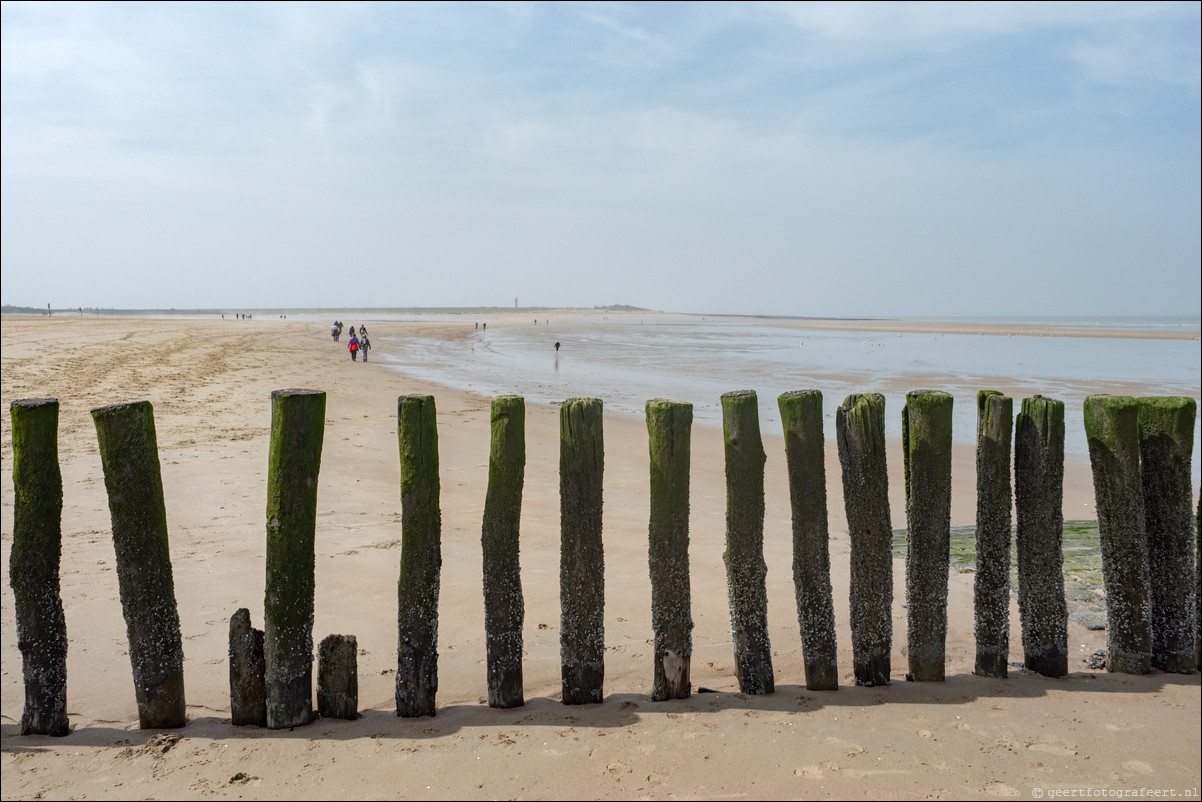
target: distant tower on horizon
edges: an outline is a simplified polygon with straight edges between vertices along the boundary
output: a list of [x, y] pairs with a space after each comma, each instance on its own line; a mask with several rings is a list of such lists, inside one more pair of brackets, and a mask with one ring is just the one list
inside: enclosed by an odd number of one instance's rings
[[515, 295], [515, 309], [519, 308], [518, 307], [518, 299]]

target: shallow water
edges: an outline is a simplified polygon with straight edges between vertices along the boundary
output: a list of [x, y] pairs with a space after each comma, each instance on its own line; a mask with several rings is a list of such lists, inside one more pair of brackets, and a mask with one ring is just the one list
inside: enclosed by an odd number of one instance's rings
[[[693, 403], [698, 425], [721, 425], [720, 395], [731, 390], [754, 389], [759, 397], [761, 427], [767, 432], [781, 431], [776, 397], [789, 390], [818, 389], [823, 393], [826, 437], [833, 437], [835, 409], [851, 393], [880, 392], [886, 396], [887, 435], [900, 436], [902, 408], [907, 390], [936, 388], [954, 396], [953, 437], [969, 444], [976, 439], [976, 391], [996, 388], [1014, 397], [1016, 413], [1022, 398], [1040, 394], [1066, 402], [1066, 453], [1087, 455], [1082, 416], [1082, 400], [1092, 393], [1199, 396], [1202, 344], [1197, 340], [874, 332], [798, 329], [768, 322], [631, 320], [569, 320], [471, 331], [462, 342], [416, 336], [378, 342], [374, 357], [403, 373], [487, 396], [514, 392], [534, 403], [555, 403], [574, 396], [599, 396], [608, 410], [642, 415], [646, 400], [659, 397]], [[1158, 323], [1125, 322], [1132, 329], [1154, 328]], [[1076, 325], [1117, 327], [1115, 320]], [[1194, 478], [1198, 476], [1198, 445], [1195, 437]]]

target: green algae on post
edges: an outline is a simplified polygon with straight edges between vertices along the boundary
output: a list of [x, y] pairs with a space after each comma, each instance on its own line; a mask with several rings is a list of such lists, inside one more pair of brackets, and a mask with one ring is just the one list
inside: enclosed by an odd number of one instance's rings
[[836, 434], [841, 467], [845, 509], [849, 530], [851, 559], [850, 582], [850, 624], [852, 633], [853, 665], [856, 684], [864, 687], [890, 684], [892, 636], [891, 612], [893, 587], [892, 542], [885, 440], [884, 395], [874, 393], [849, 395], [836, 413]]
[[1148, 547], [1151, 602], [1152, 666], [1162, 670], [1177, 673], [1191, 673], [1195, 670], [1193, 621], [1197, 605], [1192, 548], [1192, 490], [1190, 482], [1196, 403], [1193, 399], [1182, 397], [1150, 397], [1139, 399], [1140, 461]]
[[92, 409], [108, 496], [121, 601], [126, 623], [140, 729], [182, 728], [187, 722], [184, 682], [182, 641], [173, 581], [163, 489], [152, 406], [144, 400]]
[[560, 572], [561, 620], [560, 635], [562, 702], [569, 705], [603, 702], [604, 662], [604, 558], [602, 534], [604, 451], [601, 398], [569, 398], [563, 404], [560, 411], [560, 498], [561, 536]]
[[438, 447], [435, 400], [430, 395], [406, 395], [398, 398], [398, 439], [400, 455], [400, 480], [402, 515], [402, 548], [398, 586], [398, 663], [395, 695], [397, 715], [404, 717], [432, 716], [436, 713], [438, 608], [441, 567], [441, 525]]
[[838, 688], [837, 649], [830, 571], [829, 532], [822, 419], [822, 393], [817, 390], [784, 392], [778, 399], [784, 435], [792, 517], [793, 557], [792, 567], [807, 690], [834, 690]]
[[726, 568], [736, 673], [741, 692], [748, 694], [774, 693], [774, 677], [767, 621], [766, 565], [763, 554], [765, 454], [759, 427], [757, 395], [753, 390], [727, 392], [721, 396], [725, 450], [726, 496], [726, 549], [723, 556]]
[[1139, 454], [1139, 401], [1129, 396], [1091, 395], [1084, 401], [1084, 419], [1095, 491], [1107, 608], [1108, 671], [1119, 673], [1143, 674], [1151, 671], [1150, 584], [1142, 482]]
[[21, 735], [66, 736], [70, 731], [66, 706], [68, 642], [60, 586], [63, 492], [57, 445], [59, 407], [57, 399], [22, 399], [11, 403], [14, 496], [13, 533], [9, 570], [9, 582], [13, 591], [18, 648], [22, 656], [25, 699], [20, 725]]
[[488, 481], [482, 524], [483, 587], [485, 623], [486, 680], [489, 707], [511, 708], [524, 705], [522, 649], [523, 645], [524, 601], [520, 570], [520, 523], [526, 454], [525, 445], [525, 410], [523, 397], [510, 395], [493, 398], [491, 406], [491, 438]]
[[266, 706], [266, 723], [270, 729], [287, 729], [313, 721], [312, 680], [317, 495], [324, 431], [326, 394], [321, 391], [302, 389], [273, 390], [266, 512], [267, 521], [264, 650]]
[[907, 680], [915, 681], [944, 681], [945, 672], [951, 485], [952, 397], [940, 391], [918, 390], [908, 393], [902, 416], [903, 447], [908, 537], [906, 576], [908, 666]]
[[1008, 676], [1012, 497], [1011, 468], [1011, 447], [1013, 424], [1013, 400], [997, 391], [983, 390], [977, 393], [978, 420], [977, 424], [976, 477], [977, 498], [975, 543], [976, 551], [976, 570], [974, 578], [974, 630], [976, 649], [974, 674], [1004, 679]]
[[689, 506], [692, 404], [655, 398], [646, 402], [645, 410], [648, 433], [650, 465], [649, 568], [652, 593], [652, 623], [654, 634], [654, 666], [652, 696], [653, 701], [687, 698], [691, 692], [692, 621], [689, 564]]
[[1025, 667], [1045, 676], [1062, 677], [1068, 674], [1067, 617], [1063, 565], [1063, 495], [1065, 422], [1063, 402], [1039, 396], [1024, 399], [1016, 422], [1015, 445], [1015, 469], [1017, 525], [1016, 537], [1019, 589], [1018, 597]]

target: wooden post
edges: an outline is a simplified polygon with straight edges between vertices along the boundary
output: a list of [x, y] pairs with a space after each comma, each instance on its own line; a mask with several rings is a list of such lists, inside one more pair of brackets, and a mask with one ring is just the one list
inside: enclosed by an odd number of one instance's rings
[[144, 401], [107, 406], [91, 410], [97, 433], [110, 510], [122, 609], [127, 626], [140, 729], [180, 728], [186, 725], [182, 642], [174, 590], [163, 489], [151, 403]]
[[70, 731], [66, 705], [67, 668], [66, 663], [68, 645], [60, 587], [60, 567], [62, 542], [61, 517], [63, 502], [62, 479], [58, 460], [57, 435], [59, 408], [57, 399], [22, 399], [11, 403], [14, 496], [13, 527], [9, 579], [14, 595], [18, 650], [22, 653], [25, 700], [20, 726], [22, 735], [66, 736]]
[[264, 631], [253, 628], [248, 608], [241, 608], [231, 617], [229, 633], [229, 660], [231, 708], [231, 723], [236, 726], [266, 726], [266, 704], [264, 642]]
[[561, 552], [560, 567], [561, 622], [561, 671], [563, 704], [599, 703], [603, 701], [604, 659], [604, 561], [602, 531], [604, 451], [603, 446], [602, 401], [596, 398], [570, 398], [563, 403], [560, 413], [560, 445]]
[[837, 410], [836, 419], [837, 444], [841, 464], [845, 511], [849, 528], [851, 559], [850, 588], [850, 611], [855, 682], [863, 687], [890, 684], [892, 636], [892, 593], [893, 583], [892, 540], [884, 427], [885, 396], [874, 394], [851, 394]]
[[974, 578], [975, 639], [976, 643], [975, 673], [980, 676], [1006, 678], [1008, 674], [1011, 547], [1011, 510], [1012, 506], [1011, 451], [1013, 424], [1013, 400], [997, 391], [983, 390], [977, 393], [978, 420], [977, 424], [976, 477], [977, 502], [976, 515], [976, 570]]
[[402, 548], [398, 595], [398, 667], [395, 693], [398, 717], [435, 716], [438, 680], [437, 628], [441, 562], [441, 528], [439, 468], [435, 399], [428, 395], [406, 395], [398, 398], [398, 430], [402, 516]]
[[791, 502], [793, 545], [793, 575], [807, 686], [808, 690], [834, 690], [838, 688], [837, 650], [830, 570], [828, 512], [827, 508], [821, 392], [816, 389], [784, 393], [777, 399], [783, 428]]
[[1050, 677], [1062, 677], [1068, 674], [1067, 631], [1067, 610], [1064, 589], [1062, 540], [1063, 518], [1064, 404], [1057, 400], [1035, 396], [1023, 400], [1016, 424], [1015, 445], [1015, 469], [1017, 525], [1016, 535], [1019, 584], [1019, 601], [1025, 668]]
[[323, 443], [326, 396], [322, 391], [298, 389], [272, 391], [272, 422], [269, 455], [266, 518], [266, 574], [264, 650], [267, 727], [282, 729], [308, 724], [313, 718], [312, 694], [313, 628], [315, 583], [315, 537], [318, 481]]
[[1092, 395], [1084, 400], [1084, 417], [1095, 491], [1107, 612], [1108, 671], [1120, 673], [1143, 674], [1151, 670], [1150, 590], [1144, 504], [1139, 458], [1138, 401], [1130, 396]]
[[907, 555], [906, 559], [907, 631], [909, 662], [908, 681], [943, 681], [945, 677], [948, 577], [950, 556], [951, 455], [953, 398], [945, 392], [918, 390], [907, 394], [902, 427], [907, 516]]
[[522, 649], [523, 645], [524, 601], [520, 570], [520, 520], [525, 467], [524, 400], [521, 396], [498, 396], [491, 401], [491, 439], [488, 486], [484, 508], [482, 529], [483, 585], [485, 617], [486, 673], [489, 707], [510, 708], [524, 705]]
[[319, 651], [317, 693], [319, 714], [324, 718], [354, 720], [359, 717], [357, 675], [357, 641], [354, 635], [332, 634], [321, 640]]
[[646, 401], [645, 410], [649, 441], [650, 469], [649, 564], [652, 595], [652, 622], [654, 633], [654, 671], [652, 697], [654, 701], [688, 698], [691, 692], [692, 619], [689, 562], [689, 506], [692, 404], [660, 399]]
[[767, 622], [766, 567], [763, 555], [764, 497], [764, 473], [766, 459], [759, 428], [757, 395], [753, 390], [727, 392], [721, 396], [725, 449], [726, 487], [726, 547], [724, 558], [726, 568], [736, 671], [741, 692], [749, 694], [774, 693], [774, 678]]
[[1140, 398], [1139, 417], [1141, 473], [1148, 544], [1151, 605], [1152, 664], [1155, 668], [1176, 673], [1192, 673], [1194, 669], [1194, 633], [1192, 624], [1197, 604], [1192, 548], [1192, 490], [1190, 482], [1196, 403], [1192, 398]]

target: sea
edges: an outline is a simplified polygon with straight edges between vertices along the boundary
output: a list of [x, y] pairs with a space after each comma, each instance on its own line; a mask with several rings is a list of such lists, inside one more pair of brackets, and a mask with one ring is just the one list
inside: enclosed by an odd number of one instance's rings
[[[1001, 390], [1015, 399], [1016, 414], [1023, 398], [1038, 395], [1063, 400], [1066, 411], [1065, 454], [1087, 457], [1082, 401], [1093, 393], [1202, 397], [1202, 343], [1198, 318], [982, 318], [970, 321], [984, 328], [1009, 325], [1054, 330], [1055, 334], [940, 333], [855, 330], [844, 328], [798, 328], [781, 319], [622, 313], [618, 315], [565, 315], [481, 328], [479, 320], [464, 319], [465, 337], [456, 340], [417, 331], [389, 341], [374, 337], [372, 358], [403, 374], [486, 396], [518, 393], [531, 403], [553, 404], [577, 396], [598, 397], [608, 411], [643, 416], [646, 401], [658, 397], [694, 404], [694, 425], [721, 427], [721, 395], [726, 392], [751, 389], [757, 393], [762, 431], [781, 432], [777, 396], [789, 391], [817, 389], [823, 394], [825, 438], [833, 440], [835, 410], [850, 393], [880, 392], [886, 397], [886, 436], [900, 437], [902, 408], [909, 390], [939, 390], [953, 395], [953, 440], [973, 444], [976, 438], [976, 392], [983, 389]], [[1087, 336], [1099, 328], [1133, 333], [1130, 337]], [[1199, 480], [1199, 440], [1196, 435], [1192, 468], [1194, 486]], [[1180, 339], [1137, 336], [1149, 332], [1186, 336]], [[967, 324], [963, 319], [925, 322]]]

